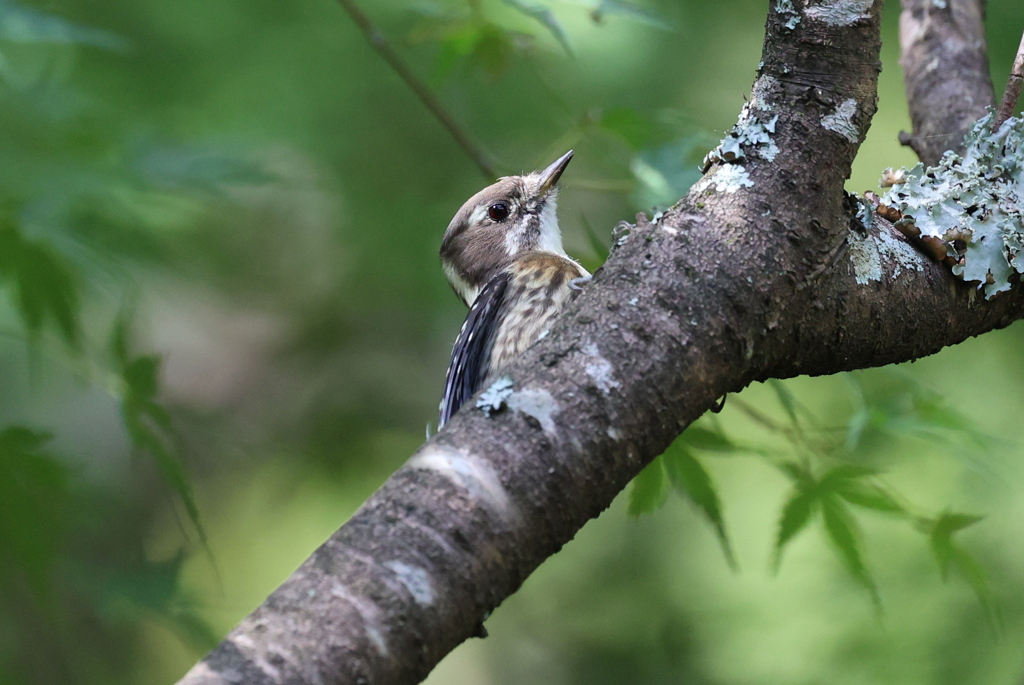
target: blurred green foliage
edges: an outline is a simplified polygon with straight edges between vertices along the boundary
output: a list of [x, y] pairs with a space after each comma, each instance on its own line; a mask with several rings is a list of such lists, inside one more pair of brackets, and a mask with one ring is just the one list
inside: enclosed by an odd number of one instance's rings
[[[0, 684], [172, 682], [324, 539], [415, 449], [433, 418], [451, 343], [464, 314], [438, 270], [436, 248], [453, 211], [486, 181], [333, 2], [94, 0], [0, 1], [0, 595]], [[487, 623], [493, 639], [468, 643], [443, 663], [431, 682], [516, 683], [1017, 683], [1021, 677], [1023, 486], [1016, 418], [1024, 404], [1018, 378], [1024, 364], [1020, 333], [1014, 326], [896, 371], [767, 384], [728, 399], [724, 412], [693, 427], [645, 471], [616, 505], [534, 575]], [[765, 3], [650, 0], [364, 0], [365, 11], [474, 139], [509, 173], [539, 167], [571, 147], [578, 151], [559, 202], [567, 247], [591, 269], [604, 260], [615, 222], [672, 202], [697, 178], [700, 159], [734, 122], [758, 63]], [[896, 61], [896, 11], [886, 9], [880, 110], [851, 179], [851, 191], [874, 187], [880, 168], [913, 164], [894, 136], [908, 125]], [[1015, 0], [989, 2], [990, 52], [996, 84], [1004, 82], [1024, 19]]]

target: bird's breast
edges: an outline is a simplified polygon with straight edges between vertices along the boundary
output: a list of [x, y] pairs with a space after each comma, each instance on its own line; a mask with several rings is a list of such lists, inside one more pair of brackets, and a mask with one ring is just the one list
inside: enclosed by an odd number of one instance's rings
[[491, 355], [490, 377], [499, 373], [538, 339], [555, 317], [579, 292], [570, 287], [571, 280], [589, 275], [580, 265], [570, 259], [555, 254], [536, 252], [521, 256], [507, 269], [511, 277], [505, 299], [505, 310], [497, 330]]

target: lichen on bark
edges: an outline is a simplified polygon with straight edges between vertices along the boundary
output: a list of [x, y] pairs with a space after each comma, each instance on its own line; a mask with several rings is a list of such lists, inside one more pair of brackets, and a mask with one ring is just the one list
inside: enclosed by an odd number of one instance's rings
[[965, 147], [963, 156], [948, 150], [936, 166], [924, 167], [923, 163], [903, 172], [901, 182], [893, 186], [882, 199], [883, 203], [904, 213], [901, 222], [912, 223], [923, 237], [935, 238], [942, 241], [953, 264], [953, 272], [965, 281], [977, 283], [987, 298], [1010, 289], [1013, 273], [1024, 273], [1024, 119], [1010, 118], [996, 131], [992, 130], [992, 113], [977, 122], [964, 139]]

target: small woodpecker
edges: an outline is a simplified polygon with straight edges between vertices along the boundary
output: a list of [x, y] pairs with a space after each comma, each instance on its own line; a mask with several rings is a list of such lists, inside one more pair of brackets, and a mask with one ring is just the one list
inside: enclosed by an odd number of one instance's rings
[[511, 362], [538, 339], [555, 315], [578, 294], [580, 287], [591, 275], [564, 252], [556, 214], [557, 182], [574, 155], [571, 150], [546, 168], [526, 175], [504, 177], [471, 197], [461, 208], [447, 227], [440, 250], [441, 263], [451, 287], [470, 309], [453, 348], [440, 407], [439, 425], [443, 427], [465, 401], [481, 388], [488, 379], [502, 372]]

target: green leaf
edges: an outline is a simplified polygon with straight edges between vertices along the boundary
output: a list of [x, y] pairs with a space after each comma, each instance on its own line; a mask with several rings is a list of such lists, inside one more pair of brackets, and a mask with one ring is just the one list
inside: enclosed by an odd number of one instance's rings
[[874, 468], [855, 464], [843, 464], [832, 468], [821, 477], [820, 481], [823, 486], [830, 486], [835, 483], [871, 477], [878, 475], [878, 470]]
[[1003, 625], [1001, 612], [982, 566], [968, 552], [958, 545], [953, 545], [951, 559], [952, 563], [964, 577], [974, 592], [979, 602], [985, 610], [990, 622], [997, 633], [1001, 632]]
[[573, 56], [573, 52], [562, 26], [548, 8], [521, 0], [502, 0], [503, 3], [541, 23], [562, 47], [568, 55]]
[[721, 432], [698, 426], [692, 425], [677, 438], [677, 443], [696, 449], [715, 452], [732, 452], [742, 449], [732, 442]]
[[907, 514], [904, 508], [887, 490], [876, 484], [865, 480], [877, 476], [877, 471], [873, 468], [855, 465], [841, 465], [830, 470], [819, 480], [818, 489], [821, 494], [834, 494], [851, 503], [861, 507], [888, 513]]
[[793, 480], [799, 489], [808, 490], [813, 489], [815, 485], [815, 481], [808, 468], [795, 462], [787, 461], [777, 464], [778, 468], [791, 479]]
[[836, 488], [835, 492], [844, 499], [854, 505], [881, 512], [897, 514], [908, 514], [904, 508], [890, 492], [877, 485], [860, 481], [849, 481]]
[[591, 11], [591, 19], [596, 23], [601, 23], [607, 15], [611, 15], [620, 17], [666, 31], [674, 31], [672, 24], [663, 16], [647, 8], [622, 0], [600, 0]]
[[129, 330], [131, 317], [128, 308], [123, 308], [119, 312], [113, 323], [109, 339], [108, 348], [117, 369], [123, 373], [125, 368], [129, 362]]
[[174, 452], [174, 435], [167, 435], [161, 419], [166, 416], [162, 407], [152, 402], [124, 402], [123, 407], [124, 421], [133, 444], [137, 450], [147, 453], [152, 457], [165, 481], [179, 497], [190, 519], [204, 544], [207, 539], [189, 479], [182, 463]]
[[960, 435], [973, 442], [975, 446], [986, 451], [992, 447], [993, 439], [977, 429], [974, 421], [947, 405], [945, 401], [941, 396], [919, 389], [913, 396], [913, 408], [917, 418], [926, 426]]
[[514, 32], [507, 31], [496, 25], [489, 23], [483, 23], [479, 28], [471, 56], [476, 63], [493, 78], [501, 76], [507, 69], [516, 48], [513, 38]]
[[982, 520], [983, 516], [970, 515], [958, 513], [947, 512], [940, 515], [932, 524], [930, 536], [931, 548], [938, 563], [942, 579], [947, 581], [950, 562], [955, 553], [953, 539], [953, 534]]
[[817, 502], [817, 493], [813, 490], [805, 490], [797, 489], [790, 496], [783, 508], [780, 516], [774, 552], [773, 568], [777, 573], [784, 547], [791, 541], [793, 537], [807, 526], [815, 509]]
[[649, 143], [655, 133], [655, 127], [649, 119], [643, 116], [633, 108], [625, 107], [613, 107], [602, 111], [599, 124], [601, 128], [620, 137], [628, 143], [634, 150], [638, 150]]
[[472, 54], [482, 39], [482, 29], [480, 24], [475, 22], [467, 22], [451, 28], [440, 41], [439, 50], [435, 63], [432, 78], [437, 84], [449, 75], [459, 61]]
[[[857, 408], [850, 421], [847, 439], [847, 449], [853, 451], [862, 440], [865, 431], [870, 428], [895, 435], [913, 435], [934, 440], [948, 446], [955, 439], [965, 440], [978, 449], [986, 451], [992, 449], [993, 439], [975, 427], [975, 422], [948, 405], [940, 395], [920, 385], [905, 374], [896, 372], [876, 372], [872, 374], [843, 374], [850, 382]], [[963, 450], [955, 450], [954, 454], [962, 457]], [[863, 383], [867, 379], [872, 379], [870, 385]]]
[[37, 452], [48, 442], [52, 439], [52, 434], [47, 432], [33, 430], [22, 426], [14, 426], [0, 431], [0, 453], [9, 456], [15, 455], [22, 456]]
[[666, 472], [675, 489], [690, 500], [704, 515], [713, 526], [718, 537], [728, 564], [735, 571], [737, 566], [729, 541], [725, 526], [718, 495], [710, 476], [703, 466], [690, 452], [676, 443], [662, 456]]
[[860, 531], [855, 520], [841, 500], [830, 493], [820, 498], [825, 529], [830, 539], [835, 545], [846, 567], [853, 577], [861, 583], [870, 594], [875, 605], [880, 608], [881, 602], [877, 588], [863, 560]]
[[220, 642], [220, 636], [197, 610], [196, 606], [180, 601], [166, 608], [165, 614], [181, 635], [196, 649], [201, 652], [209, 651]]
[[106, 31], [72, 23], [53, 14], [25, 7], [8, 0], [0, 0], [0, 39], [20, 43], [76, 44], [116, 51], [127, 50], [128, 42], [120, 36]]
[[181, 572], [187, 556], [184, 550], [180, 550], [173, 558], [158, 562], [144, 562], [139, 566], [120, 573], [106, 580], [104, 590], [107, 613], [127, 613], [126, 618], [133, 619], [138, 608], [159, 614], [190, 643], [201, 649], [208, 649], [216, 644], [217, 640], [210, 626], [196, 611], [196, 607], [182, 595], [181, 582]]
[[44, 244], [24, 239], [12, 221], [0, 226], [0, 277], [6, 276], [16, 294], [15, 303], [27, 330], [32, 334], [38, 334], [48, 321], [52, 321], [70, 348], [77, 349], [79, 342], [79, 296], [72, 273], [66, 264]]
[[667, 494], [667, 487], [662, 457], [657, 457], [635, 477], [629, 495], [628, 513], [633, 516], [637, 516], [655, 511], [664, 504]]
[[69, 526], [67, 505], [70, 498], [70, 471], [66, 465], [42, 450], [51, 438], [51, 434], [21, 426], [13, 426], [0, 431], [0, 551], [0, 576], [6, 565], [10, 564], [22, 571], [37, 599], [47, 597], [52, 587], [50, 572], [55, 562], [58, 547]]
[[980, 521], [984, 517], [951, 512], [945, 512], [931, 522], [930, 545], [939, 567], [941, 577], [944, 582], [948, 580], [950, 568], [954, 568], [962, 574], [971, 587], [997, 632], [1002, 628], [1001, 614], [983, 568], [965, 549], [953, 540], [954, 534]]
[[157, 395], [159, 384], [158, 375], [161, 361], [159, 356], [153, 355], [138, 357], [130, 361], [123, 370], [123, 378], [132, 402], [140, 402], [153, 399]]
[[177, 451], [178, 442], [170, 414], [156, 399], [159, 392], [159, 380], [160, 356], [150, 355], [130, 359], [122, 368], [122, 380], [125, 392], [122, 402], [122, 417], [130, 439], [136, 450], [150, 455], [156, 464], [164, 479], [181, 500], [204, 545], [206, 536], [188, 477]]

